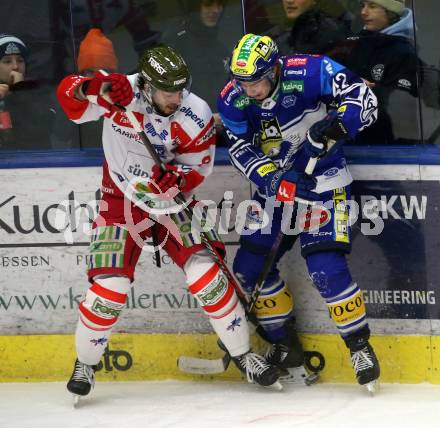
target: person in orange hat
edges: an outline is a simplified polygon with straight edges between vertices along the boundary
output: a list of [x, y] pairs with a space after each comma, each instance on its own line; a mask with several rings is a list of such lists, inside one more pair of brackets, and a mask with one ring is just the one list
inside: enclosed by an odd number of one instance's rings
[[100, 29], [96, 28], [91, 28], [81, 43], [79, 48], [79, 52], [77, 60], [78, 71], [83, 75], [92, 75], [98, 70], [102, 69], [110, 73], [115, 72], [118, 68], [118, 61], [111, 40], [106, 37]]
[[[118, 68], [118, 60], [116, 56], [112, 42], [99, 28], [91, 28], [88, 32], [80, 44], [77, 60], [78, 73], [85, 77], [93, 77], [96, 72], [103, 70], [109, 73], [117, 72]], [[90, 122], [80, 124], [81, 147], [100, 147], [100, 137], [102, 133], [102, 118], [101, 120]]]

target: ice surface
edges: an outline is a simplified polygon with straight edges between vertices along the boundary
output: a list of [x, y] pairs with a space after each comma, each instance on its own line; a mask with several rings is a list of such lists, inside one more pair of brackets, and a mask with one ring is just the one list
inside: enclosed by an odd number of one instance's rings
[[189, 382], [164, 381], [160, 382], [99, 382], [90, 396], [82, 400], [79, 408], [74, 409], [72, 396], [66, 391], [64, 383], [0, 384], [0, 428], [160, 428], [164, 427], [193, 428], [275, 427], [346, 428], [382, 427], [393, 428], [438, 427], [440, 410], [440, 386], [424, 384], [416, 385], [384, 384], [374, 398], [363, 388], [353, 384], [318, 384], [310, 387], [286, 386], [282, 392], [276, 392], [242, 382]]

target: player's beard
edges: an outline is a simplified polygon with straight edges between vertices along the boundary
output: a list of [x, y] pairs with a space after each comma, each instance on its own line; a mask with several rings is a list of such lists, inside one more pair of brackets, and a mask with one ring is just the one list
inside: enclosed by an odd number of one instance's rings
[[156, 112], [162, 116], [167, 117], [175, 113], [179, 108], [180, 104], [171, 103], [163, 106], [161, 106], [157, 103], [154, 103], [154, 108]]
[[178, 110], [179, 106], [179, 104], [171, 103], [173, 104], [168, 104], [165, 106], [165, 110], [164, 112], [168, 115], [170, 115], [174, 113]]

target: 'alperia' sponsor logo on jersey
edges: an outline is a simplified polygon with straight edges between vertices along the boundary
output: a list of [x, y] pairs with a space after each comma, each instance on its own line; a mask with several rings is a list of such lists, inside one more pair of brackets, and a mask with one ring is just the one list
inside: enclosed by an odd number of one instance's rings
[[283, 92], [288, 93], [290, 93], [296, 90], [298, 92], [304, 92], [304, 80], [287, 80], [282, 82], [282, 88]]
[[189, 106], [187, 107], [183, 107], [179, 110], [184, 113], [187, 118], [189, 116], [202, 130], [205, 126], [205, 124], [202, 118], [198, 116], [197, 115], [197, 114], [193, 112]]

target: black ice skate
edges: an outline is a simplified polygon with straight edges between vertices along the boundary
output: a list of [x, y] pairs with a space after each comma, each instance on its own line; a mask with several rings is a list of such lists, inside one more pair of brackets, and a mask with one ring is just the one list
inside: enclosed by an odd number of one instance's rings
[[369, 392], [372, 393], [376, 392], [379, 386], [378, 379], [380, 375], [380, 368], [378, 360], [372, 347], [367, 340], [356, 342], [356, 346], [354, 343], [350, 344], [351, 361], [356, 375], [357, 380], [360, 385], [365, 385]]
[[288, 337], [278, 343], [272, 343], [266, 352], [265, 357], [268, 362], [280, 368], [281, 372], [280, 381], [288, 383], [296, 383], [310, 385], [316, 382], [319, 378], [319, 373], [317, 372], [309, 373], [304, 366], [305, 355], [301, 344], [299, 340], [293, 320], [289, 320], [286, 326], [288, 329]]
[[287, 330], [287, 337], [278, 343], [272, 343], [265, 332], [257, 329], [257, 332], [268, 342], [272, 344], [266, 353], [265, 357], [270, 363], [275, 365], [284, 370], [290, 368], [298, 367], [304, 365], [304, 352], [301, 343], [297, 334], [294, 320], [292, 318], [286, 322], [285, 327]]
[[278, 380], [280, 375], [277, 367], [268, 363], [264, 357], [258, 354], [249, 351], [246, 353], [235, 357], [231, 357], [233, 362], [240, 371], [245, 374], [249, 383], [255, 383], [265, 387], [270, 387], [280, 391], [282, 387]]
[[83, 363], [76, 359], [72, 375], [67, 384], [67, 388], [74, 396], [74, 405], [78, 404], [80, 397], [88, 395], [95, 382], [95, 374], [96, 366], [91, 366]]

